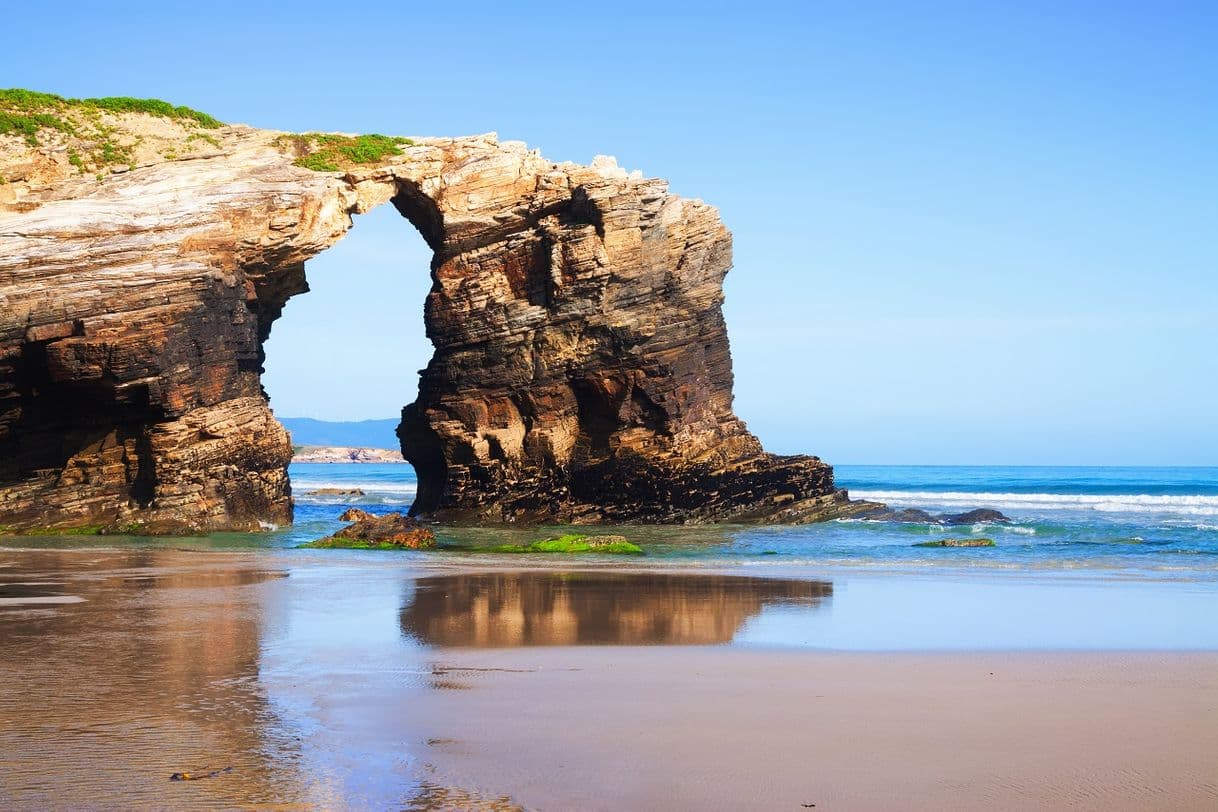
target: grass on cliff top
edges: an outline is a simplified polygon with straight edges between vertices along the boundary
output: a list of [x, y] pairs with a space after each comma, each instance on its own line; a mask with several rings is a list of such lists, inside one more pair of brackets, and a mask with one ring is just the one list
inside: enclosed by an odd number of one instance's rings
[[141, 113], [170, 119], [190, 121], [200, 127], [212, 129], [222, 126], [221, 122], [209, 115], [185, 106], [176, 106], [160, 99], [142, 99], [130, 97], [110, 97], [79, 99], [66, 98], [55, 94], [13, 88], [0, 90], [0, 134], [17, 133], [23, 136], [30, 146], [39, 146], [38, 134], [41, 130], [48, 129], [75, 135], [81, 128], [81, 123], [73, 114], [95, 119], [98, 112], [120, 113]]
[[596, 543], [596, 537], [577, 534], [567, 534], [557, 538], [540, 540], [527, 545], [500, 545], [489, 549], [490, 552], [503, 553], [594, 553], [617, 554], [643, 554], [642, 548], [626, 540], [603, 543]]
[[276, 143], [282, 149], [294, 151], [298, 156], [293, 164], [314, 171], [326, 172], [341, 171], [354, 165], [376, 163], [387, 157], [403, 154], [401, 147], [414, 145], [410, 138], [370, 134], [353, 136], [319, 133], [307, 133], [299, 135], [282, 136]]

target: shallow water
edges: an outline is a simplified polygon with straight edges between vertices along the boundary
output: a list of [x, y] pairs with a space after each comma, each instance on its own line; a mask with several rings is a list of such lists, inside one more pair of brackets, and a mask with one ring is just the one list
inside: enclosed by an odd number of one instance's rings
[[[1218, 579], [1218, 468], [1079, 468], [884, 466], [838, 466], [838, 482], [858, 497], [881, 499], [896, 507], [917, 507], [948, 514], [982, 506], [1001, 510], [1014, 520], [1010, 525], [985, 524], [959, 527], [843, 521], [796, 527], [717, 526], [703, 527], [626, 527], [622, 531], [647, 548], [646, 564], [676, 562], [695, 567], [849, 567], [915, 572], [949, 570], [1086, 572], [1133, 576]], [[195, 539], [54, 538], [0, 539], [0, 546], [33, 548], [108, 547], [223, 549], [286, 549], [328, 534], [341, 526], [336, 517], [350, 505], [376, 512], [408, 510], [416, 486], [412, 469], [405, 464], [295, 464], [291, 467], [296, 503], [296, 524], [261, 534], [221, 534]], [[462, 549], [526, 542], [566, 528], [439, 529], [438, 536], [449, 557]], [[929, 549], [912, 546], [921, 541], [962, 536], [994, 538], [996, 548]], [[316, 494], [320, 488], [363, 489], [363, 496]]]
[[[905, 572], [1029, 572], [1218, 581], [1218, 468], [1037, 468], [897, 466], [839, 466], [837, 480], [857, 497], [881, 498], [895, 507], [917, 507], [946, 514], [983, 506], [1003, 510], [1014, 522], [953, 527], [844, 520], [804, 526], [629, 526], [617, 529], [645, 548], [647, 556], [633, 565], [753, 570], [776, 566], [799, 571], [837, 568]], [[342, 526], [337, 517], [350, 505], [374, 512], [406, 511], [414, 495], [415, 477], [406, 464], [292, 464], [297, 519], [293, 525], [263, 533], [224, 533], [198, 538], [57, 537], [0, 538], [0, 548], [44, 549], [87, 548], [250, 550], [288, 549], [329, 534]], [[524, 544], [569, 528], [440, 528], [436, 532], [443, 551], [429, 554], [457, 563], [481, 566], [488, 554], [470, 551], [507, 543]], [[993, 548], [920, 548], [916, 543], [948, 537], [989, 537], [997, 543]], [[316, 494], [319, 488], [363, 489], [363, 496]], [[552, 566], [552, 558], [525, 556], [530, 565]]]

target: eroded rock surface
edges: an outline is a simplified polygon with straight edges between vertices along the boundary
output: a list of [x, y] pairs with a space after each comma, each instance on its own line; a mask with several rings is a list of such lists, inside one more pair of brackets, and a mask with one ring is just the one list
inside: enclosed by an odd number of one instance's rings
[[436, 539], [433, 531], [412, 518], [396, 513], [377, 515], [352, 507], [340, 516], [340, 520], [352, 523], [328, 537], [304, 545], [305, 547], [336, 548], [415, 549], [430, 549], [436, 547]]
[[519, 143], [501, 143], [493, 136], [417, 141], [381, 164], [343, 172], [316, 172], [296, 166], [279, 133], [230, 126], [211, 133], [217, 146], [195, 156], [151, 161], [99, 179], [77, 174], [53, 139], [36, 149], [0, 135], [0, 408], [0, 524], [15, 527], [139, 522], [150, 531], [249, 529], [290, 520], [289, 437], [273, 416], [260, 383], [264, 342], [289, 296], [305, 291], [304, 262], [345, 235], [354, 214], [391, 201], [436, 251], [424, 321], [436, 354], [421, 378], [418, 400], [405, 409], [398, 436], [421, 481], [413, 514], [453, 521], [651, 522], [813, 520], [857, 511], [820, 459], [769, 455], [732, 411], [732, 365], [722, 311], [722, 282], [731, 262], [731, 237], [711, 206], [670, 195], [664, 181], [628, 174], [603, 157], [586, 166], [553, 163]]

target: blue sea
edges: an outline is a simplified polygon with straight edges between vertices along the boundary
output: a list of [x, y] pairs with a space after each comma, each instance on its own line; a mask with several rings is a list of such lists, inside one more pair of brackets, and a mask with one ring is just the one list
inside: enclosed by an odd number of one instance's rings
[[[1218, 468], [941, 466], [843, 466], [836, 466], [837, 482], [854, 497], [948, 514], [979, 508], [997, 509], [1012, 519], [1012, 523], [949, 527], [933, 524], [909, 524], [848, 520], [792, 527], [719, 526], [630, 528], [629, 535], [646, 547], [649, 558], [718, 565], [849, 566], [880, 568], [972, 568], [1017, 570], [1104, 571], [1218, 579]], [[291, 473], [297, 505], [295, 526], [271, 534], [263, 543], [290, 545], [333, 531], [338, 514], [350, 504], [376, 512], [408, 509], [417, 486], [411, 466], [400, 464], [292, 464]], [[506, 537], [534, 538], [536, 530], [488, 530], [440, 531], [441, 542], [455, 547], [502, 544]], [[919, 548], [912, 545], [940, 537], [992, 537], [994, 548]], [[362, 489], [363, 497], [317, 495], [320, 488]]]

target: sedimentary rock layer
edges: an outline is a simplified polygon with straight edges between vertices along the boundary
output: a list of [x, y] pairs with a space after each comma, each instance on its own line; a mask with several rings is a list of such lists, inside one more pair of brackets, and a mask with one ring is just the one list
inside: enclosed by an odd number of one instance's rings
[[391, 201], [436, 251], [424, 323], [436, 350], [399, 428], [404, 453], [420, 474], [415, 515], [457, 521], [657, 522], [815, 519], [851, 511], [828, 466], [815, 458], [768, 455], [733, 412], [731, 359], [722, 313], [722, 281], [731, 263], [731, 238], [712, 207], [669, 194], [665, 182], [627, 173], [601, 157], [588, 166], [552, 163], [523, 145], [494, 138], [421, 139], [377, 165], [330, 173], [301, 168], [279, 133], [230, 126], [213, 132], [216, 145], [192, 157], [154, 160], [97, 178], [74, 173], [64, 149], [0, 140], [0, 356], [0, 523], [10, 527], [138, 524], [147, 531], [246, 529], [290, 521], [289, 437], [273, 417], [260, 383], [264, 342], [289, 296], [306, 290], [304, 262], [346, 234], [354, 214]]

